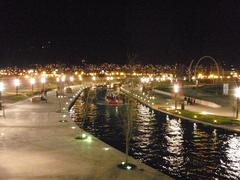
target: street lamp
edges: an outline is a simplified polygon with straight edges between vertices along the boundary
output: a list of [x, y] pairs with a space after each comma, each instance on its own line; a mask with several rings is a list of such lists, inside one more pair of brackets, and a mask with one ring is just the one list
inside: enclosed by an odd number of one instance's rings
[[33, 92], [33, 90], [35, 82], [36, 82], [34, 78], [30, 78], [30, 82], [32, 90], [32, 94]]
[[70, 85], [72, 85], [74, 81], [74, 77], [72, 76], [69, 77]]
[[18, 95], [18, 91], [20, 84], [20, 80], [18, 79], [14, 79], [14, 85], [16, 88], [16, 95]]
[[65, 77], [66, 79], [65, 75], [61, 77], [61, 82], [65, 82]]
[[93, 81], [96, 81], [96, 77], [94, 75], [92, 78]]
[[71, 83], [72, 82], [74, 81], [74, 77], [72, 76], [71, 75], [69, 79]]
[[4, 91], [5, 87], [3, 82], [0, 82], [0, 102], [2, 99], [2, 92]]
[[44, 92], [45, 88], [46, 78], [45, 77], [41, 77], [41, 80], [40, 80], [42, 84], [42, 89]]
[[238, 107], [239, 105], [240, 91], [240, 87], [237, 87], [235, 90], [236, 104], [236, 118], [238, 118], [239, 111]]
[[3, 112], [3, 116], [5, 119], [5, 112], [2, 100], [2, 92], [4, 91], [5, 87], [3, 82], [0, 82], [0, 110], [4, 111]]
[[175, 105], [175, 111], [177, 108], [177, 95], [179, 92], [179, 88], [180, 88], [178, 84], [174, 84], [173, 89], [174, 93]]
[[82, 76], [79, 75], [79, 80], [82, 81]]

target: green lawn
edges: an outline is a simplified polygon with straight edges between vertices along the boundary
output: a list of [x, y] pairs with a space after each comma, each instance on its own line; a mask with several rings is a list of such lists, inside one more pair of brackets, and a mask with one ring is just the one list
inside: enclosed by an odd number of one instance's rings
[[213, 124], [226, 125], [240, 125], [240, 120], [235, 119], [235, 118], [220, 116], [218, 116], [210, 114], [201, 114], [197, 112], [193, 112], [185, 110], [176, 110], [178, 111], [172, 110], [168, 110], [168, 112], [172, 112], [170, 113], [176, 114], [193, 119], [196, 119], [201, 121], [206, 122]]

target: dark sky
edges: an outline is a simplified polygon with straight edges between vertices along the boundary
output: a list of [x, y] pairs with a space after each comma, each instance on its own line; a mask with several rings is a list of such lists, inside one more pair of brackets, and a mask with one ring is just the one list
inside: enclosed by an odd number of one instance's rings
[[183, 62], [187, 64], [193, 59], [197, 59], [204, 55], [209, 55], [214, 57], [218, 60], [237, 64], [240, 53], [240, 1], [223, 0], [179, 1], [164, 0], [152, 1], [141, 0], [135, 1], [128, 0], [122, 1], [96, 1], [70, 0], [60, 1], [50, 0], [8, 1], [0, 2], [0, 65], [20, 65], [34, 63], [46, 63], [65, 62], [71, 64], [79, 64], [82, 59], [86, 59], [88, 63], [100, 63], [104, 62], [123, 63], [127, 62], [126, 57], [127, 52], [135, 52], [138, 56], [137, 61], [143, 63], [166, 64], [164, 63], [172, 64], [178, 62]]

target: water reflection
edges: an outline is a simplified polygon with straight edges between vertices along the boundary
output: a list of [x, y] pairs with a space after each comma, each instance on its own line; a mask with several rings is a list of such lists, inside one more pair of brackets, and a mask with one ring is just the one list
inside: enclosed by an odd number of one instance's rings
[[179, 120], [172, 118], [174, 119], [170, 119], [166, 120], [166, 124], [165, 137], [167, 145], [167, 150], [169, 154], [170, 155], [165, 158], [168, 162], [169, 160], [169, 165], [173, 167], [173, 169], [176, 168], [176, 170], [182, 166], [183, 162], [184, 161], [182, 152], [183, 150], [183, 130], [181, 126], [181, 122], [180, 118]]
[[[240, 135], [219, 129], [212, 128], [185, 120], [173, 118], [162, 113], [156, 112], [141, 104], [136, 103], [135, 108], [136, 116], [134, 121], [133, 136], [131, 141], [130, 154], [135, 158], [157, 169], [166, 173], [175, 178], [192, 179], [239, 179], [240, 175]], [[124, 118], [121, 118], [126, 111], [127, 106], [111, 107], [97, 102], [93, 100], [89, 108], [87, 119], [84, 125], [84, 129], [96, 136], [107, 143], [123, 151], [125, 143], [124, 140]], [[81, 107], [83, 102], [79, 99], [73, 107], [73, 119], [81, 123], [82, 113]]]
[[222, 162], [229, 168], [227, 168], [227, 172], [229, 175], [230, 176], [234, 178], [235, 177], [239, 177], [240, 179], [240, 173], [239, 169], [240, 163], [240, 137], [235, 135], [232, 138], [231, 136], [227, 142], [226, 154], [228, 161], [226, 163]]

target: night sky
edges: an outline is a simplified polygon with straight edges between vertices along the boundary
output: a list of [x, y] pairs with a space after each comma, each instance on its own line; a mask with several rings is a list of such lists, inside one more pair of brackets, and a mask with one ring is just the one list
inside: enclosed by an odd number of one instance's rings
[[8, 1], [0, 2], [0, 66], [9, 65], [23, 65], [37, 63], [43, 64], [48, 63], [64, 62], [68, 64], [80, 64], [82, 59], [86, 59], [88, 63], [101, 63], [105, 62], [120, 63], [127, 63], [126, 52], [133, 52], [138, 55], [136, 61], [140, 63], [166, 64], [183, 63], [187, 64], [193, 59], [197, 59], [204, 55], [209, 55], [214, 57], [220, 62], [224, 61], [228, 64], [232, 63], [237, 64], [240, 53], [240, 1], [223, 0], [179, 1], [164, 0], [152, 1], [141, 0], [135, 1], [91, 1], [69, 0], [61, 1], [50, 0]]

